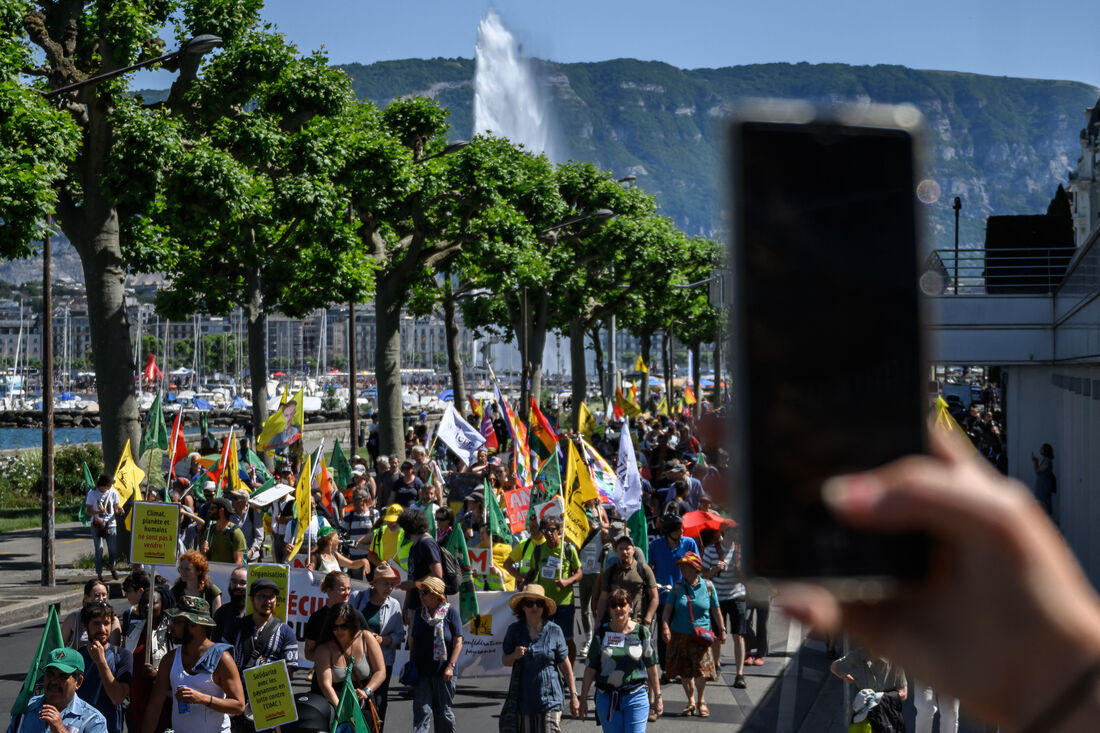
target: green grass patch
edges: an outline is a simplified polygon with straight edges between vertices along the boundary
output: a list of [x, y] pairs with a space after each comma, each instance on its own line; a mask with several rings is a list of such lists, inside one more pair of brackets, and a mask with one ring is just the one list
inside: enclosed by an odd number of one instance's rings
[[[41, 505], [21, 500], [14, 506], [6, 506], [0, 510], [0, 532], [4, 532], [41, 527]], [[55, 513], [55, 522], [63, 522], [78, 521], [79, 503], [69, 506], [58, 506]]]

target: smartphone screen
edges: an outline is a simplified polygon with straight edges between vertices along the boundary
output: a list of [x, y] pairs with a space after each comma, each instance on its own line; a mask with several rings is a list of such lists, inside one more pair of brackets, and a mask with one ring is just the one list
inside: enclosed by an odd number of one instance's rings
[[844, 124], [828, 117], [792, 122], [781, 119], [739, 119], [731, 128], [734, 305], [733, 324], [736, 453], [747, 526], [746, 560], [754, 574], [769, 577], [912, 577], [922, 573], [927, 561], [926, 545], [918, 538], [855, 533], [837, 522], [821, 501], [821, 484], [831, 476], [877, 467], [898, 457], [924, 451], [924, 387], [918, 288], [918, 234], [914, 130], [895, 125], [853, 123], [849, 114]]

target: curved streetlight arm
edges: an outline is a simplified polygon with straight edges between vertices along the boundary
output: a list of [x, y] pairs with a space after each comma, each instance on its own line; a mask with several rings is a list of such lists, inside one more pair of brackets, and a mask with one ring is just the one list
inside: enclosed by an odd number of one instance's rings
[[117, 77], [129, 72], [177, 58], [184, 55], [204, 54], [223, 43], [220, 37], [208, 34], [204, 34], [191, 39], [177, 50], [134, 64], [108, 72], [87, 78], [81, 81], [42, 93], [43, 97], [47, 99], [94, 84]]
[[541, 230], [540, 235], [545, 235], [557, 230], [576, 224], [591, 220], [606, 220], [616, 216], [614, 211], [604, 208], [589, 214], [582, 215], [568, 219]]
[[414, 162], [419, 163], [423, 163], [429, 160], [447, 155], [455, 152], [463, 148], [469, 144], [469, 141], [459, 140], [447, 145], [443, 150], [421, 158]]

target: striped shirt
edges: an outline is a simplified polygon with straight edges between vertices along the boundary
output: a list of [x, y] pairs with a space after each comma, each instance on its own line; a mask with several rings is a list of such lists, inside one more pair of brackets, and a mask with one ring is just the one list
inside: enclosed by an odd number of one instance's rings
[[711, 580], [715, 587], [719, 600], [742, 599], [746, 596], [746, 590], [741, 578], [741, 569], [740, 564], [741, 556], [740, 547], [732, 543], [730, 547], [719, 555], [718, 545], [708, 545], [701, 557], [703, 569], [708, 570], [717, 566], [719, 560], [724, 560], [727, 566], [725, 570], [716, 573]]

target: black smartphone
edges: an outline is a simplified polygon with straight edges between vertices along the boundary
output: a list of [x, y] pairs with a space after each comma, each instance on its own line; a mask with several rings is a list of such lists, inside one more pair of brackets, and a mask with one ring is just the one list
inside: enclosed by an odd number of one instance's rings
[[733, 460], [745, 525], [744, 559], [749, 575], [777, 578], [817, 578], [912, 579], [925, 573], [929, 547], [925, 537], [858, 533], [840, 524], [823, 505], [820, 486], [829, 477], [876, 467], [901, 456], [925, 451], [925, 384], [919, 290], [920, 227], [917, 190], [923, 124], [916, 108], [869, 105], [823, 109], [799, 102], [760, 102], [743, 105], [729, 128], [732, 293], [731, 334], [733, 381]]

